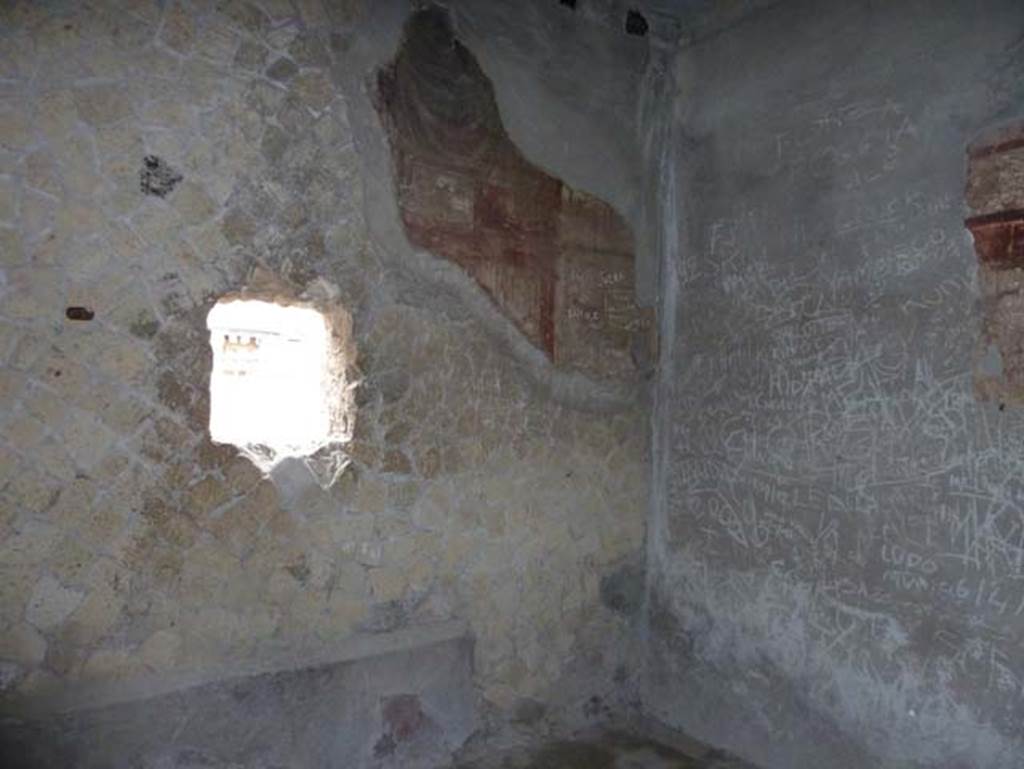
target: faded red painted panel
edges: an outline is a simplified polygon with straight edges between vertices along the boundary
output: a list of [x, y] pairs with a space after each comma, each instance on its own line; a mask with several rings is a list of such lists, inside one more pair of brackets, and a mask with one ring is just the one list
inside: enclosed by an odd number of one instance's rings
[[609, 204], [571, 188], [527, 161], [505, 133], [490, 84], [471, 54], [454, 39], [443, 12], [430, 10], [413, 14], [396, 61], [378, 75], [378, 106], [391, 140], [400, 215], [410, 242], [456, 263], [468, 272], [520, 330], [557, 364], [604, 376], [630, 376], [635, 372], [630, 353], [633, 337], [650, 333], [650, 314], [635, 306], [633, 288], [633, 240], [627, 223]]
[[1007, 152], [1018, 149], [1024, 148], [1024, 137], [1017, 136], [1010, 138], [991, 144], [985, 144], [969, 149], [968, 154], [971, 159], [979, 159]]
[[980, 261], [996, 269], [1024, 268], [1024, 210], [1015, 210], [969, 218], [965, 223], [973, 235], [976, 251]]
[[385, 728], [394, 738], [398, 742], [405, 742], [415, 736], [427, 723], [427, 719], [422, 710], [420, 699], [417, 695], [409, 694], [404, 694], [382, 698], [382, 721]]
[[967, 219], [965, 224], [972, 234], [979, 263], [978, 274], [982, 297], [983, 323], [975, 354], [974, 377], [975, 394], [981, 399], [997, 401], [1001, 404], [1024, 404], [1024, 293], [1021, 287], [1021, 271], [1024, 267], [1024, 124], [1002, 125], [982, 141], [969, 148], [966, 200], [975, 215]]

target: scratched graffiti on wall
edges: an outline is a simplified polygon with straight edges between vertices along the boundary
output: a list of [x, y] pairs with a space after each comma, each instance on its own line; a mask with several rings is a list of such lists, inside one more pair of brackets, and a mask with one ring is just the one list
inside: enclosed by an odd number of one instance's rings
[[[897, 92], [855, 98], [825, 89], [751, 116], [742, 111], [693, 148], [691, 163], [714, 167], [685, 191], [697, 203], [688, 211], [676, 347], [679, 374], [659, 396], [670, 400], [660, 566], [653, 578], [652, 603], [670, 618], [655, 617], [653, 680], [659, 715], [669, 719], [702, 669], [724, 670], [759, 716], [784, 732], [779, 693], [792, 680], [801, 700], [794, 719], [820, 712], [874, 750], [879, 743], [863, 737], [893, 732], [892, 749], [930, 766], [1001, 766], [1024, 711], [1024, 654], [1019, 640], [1024, 621], [1024, 448], [1020, 410], [979, 403], [971, 361], [982, 314], [974, 299], [976, 261], [963, 228], [961, 144], [943, 154], [920, 138], [930, 130], [929, 116]], [[967, 193], [973, 214], [1024, 208], [1005, 188], [1010, 174], [1024, 180], [1020, 158], [1010, 165], [1004, 152], [999, 169]], [[1006, 350], [1020, 350], [1022, 310], [1006, 306]], [[994, 247], [998, 255], [1013, 258], [1014, 230]], [[1006, 351], [998, 374], [1017, 371]], [[1008, 286], [1012, 265], [994, 267]], [[980, 745], [997, 730], [1011, 738]], [[734, 104], [726, 87], [716, 103]], [[982, 198], [999, 201], [999, 208], [980, 205]], [[764, 699], [748, 695], [763, 683]]]
[[411, 243], [453, 261], [473, 277], [517, 328], [557, 365], [596, 377], [629, 378], [651, 349], [651, 311], [637, 307], [634, 296], [634, 249], [631, 231], [622, 217], [608, 204], [557, 179], [528, 162], [505, 132], [491, 85], [470, 52], [454, 38], [446, 12], [433, 8], [413, 14], [407, 26], [404, 42], [393, 63], [378, 74], [378, 106], [390, 137], [400, 215]]

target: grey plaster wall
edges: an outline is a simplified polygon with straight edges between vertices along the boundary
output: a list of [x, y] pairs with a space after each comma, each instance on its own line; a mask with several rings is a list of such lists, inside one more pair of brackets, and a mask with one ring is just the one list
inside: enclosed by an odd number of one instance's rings
[[663, 357], [655, 413], [655, 495], [650, 526], [646, 706], [664, 721], [772, 767], [1019, 767], [1024, 687], [1024, 421], [1019, 410], [979, 404], [970, 389], [972, 357], [980, 325], [975, 256], [963, 224], [964, 148], [977, 131], [1024, 111], [1024, 5], [1010, 0], [824, 3], [795, 0], [766, 7], [707, 34], [680, 53], [673, 75], [678, 92], [671, 128], [661, 130], [659, 198], [680, 201], [663, 209]]

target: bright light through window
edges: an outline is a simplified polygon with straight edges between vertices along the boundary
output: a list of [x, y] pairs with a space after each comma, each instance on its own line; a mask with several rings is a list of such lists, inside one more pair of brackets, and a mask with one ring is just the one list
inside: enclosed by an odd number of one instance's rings
[[310, 307], [280, 305], [261, 300], [227, 300], [214, 305], [207, 318], [213, 352], [211, 387], [210, 432], [213, 441], [234, 444], [266, 468], [286, 456], [307, 456], [332, 439], [331, 378], [331, 331], [325, 316]]

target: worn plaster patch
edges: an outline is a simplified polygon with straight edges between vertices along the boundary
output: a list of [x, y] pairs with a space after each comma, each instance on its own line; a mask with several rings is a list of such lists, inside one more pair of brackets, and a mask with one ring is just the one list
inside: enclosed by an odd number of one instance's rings
[[82, 593], [66, 588], [51, 576], [45, 575], [37, 583], [30, 598], [26, 611], [26, 620], [40, 630], [48, 630], [60, 625], [78, 606], [84, 597]]

